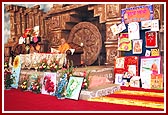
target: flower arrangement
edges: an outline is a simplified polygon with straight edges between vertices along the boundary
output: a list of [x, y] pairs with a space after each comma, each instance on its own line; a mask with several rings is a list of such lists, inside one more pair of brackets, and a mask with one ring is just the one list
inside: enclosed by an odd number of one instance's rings
[[60, 75], [61, 79], [64, 75], [65, 74], [67, 74], [67, 80], [69, 80], [70, 76], [72, 76], [75, 69], [73, 66], [73, 62], [72, 61], [70, 66], [68, 62], [67, 64], [67, 68], [62, 68], [61, 71], [61, 77]]
[[4, 74], [4, 83], [5, 89], [7, 89], [11, 88], [11, 83], [12, 85], [14, 81], [14, 77], [12, 77], [12, 73], [9, 69], [5, 69]]
[[41, 71], [47, 71], [45, 70], [49, 69], [48, 62], [47, 64], [47, 59], [45, 58], [43, 59], [42, 59], [38, 65], [38, 70]]
[[28, 89], [29, 77], [27, 74], [23, 74], [25, 75], [20, 75], [19, 80], [18, 86], [20, 90], [24, 91]]
[[31, 82], [30, 89], [31, 90], [36, 93], [41, 93], [42, 84], [41, 83], [41, 78], [39, 76], [36, 80]]
[[84, 79], [82, 85], [82, 89], [87, 90], [89, 86], [89, 79], [90, 71], [88, 72], [84, 71], [82, 77], [83, 75]]
[[20, 86], [20, 89], [23, 90], [27, 90], [28, 88], [28, 80], [23, 80]]
[[53, 59], [49, 65], [49, 68], [51, 72], [57, 72], [59, 69], [59, 61], [58, 61], [55, 59]]

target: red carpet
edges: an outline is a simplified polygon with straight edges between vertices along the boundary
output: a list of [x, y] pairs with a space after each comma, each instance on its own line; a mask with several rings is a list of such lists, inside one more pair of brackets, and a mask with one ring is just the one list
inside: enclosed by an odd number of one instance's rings
[[[4, 93], [4, 112], [13, 111], [52, 111], [56, 112], [61, 111], [160, 111], [160, 112], [165, 110], [161, 109], [155, 108], [136, 106], [133, 106], [120, 104], [116, 104], [99, 102], [93, 102], [82, 100], [69, 100], [71, 99], [58, 100], [56, 97], [42, 94], [36, 94], [31, 92], [25, 91], [27, 92], [23, 92], [17, 89], [12, 89], [10, 90], [5, 90]], [[160, 97], [150, 97], [150, 98], [146, 96], [135, 96], [119, 94], [112, 94], [108, 96], [110, 97], [125, 98], [129, 98], [145, 100], [156, 101], [160, 102], [164, 102], [164, 99]], [[147, 89], [135, 88], [121, 87], [122, 90], [130, 90], [150, 92], [155, 92], [162, 93], [165, 91], [161, 90], [151, 90]]]

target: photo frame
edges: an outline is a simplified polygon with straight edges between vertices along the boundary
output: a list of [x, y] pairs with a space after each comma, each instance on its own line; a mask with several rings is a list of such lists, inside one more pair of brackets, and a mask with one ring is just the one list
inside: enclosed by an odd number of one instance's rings
[[84, 78], [84, 77], [71, 76], [67, 85], [65, 98], [67, 98], [77, 100], [79, 99], [79, 97], [82, 85]]
[[154, 48], [158, 47], [158, 43], [156, 42], [158, 42], [157, 39], [157, 32], [155, 31], [146, 31], [145, 34], [146, 48]]

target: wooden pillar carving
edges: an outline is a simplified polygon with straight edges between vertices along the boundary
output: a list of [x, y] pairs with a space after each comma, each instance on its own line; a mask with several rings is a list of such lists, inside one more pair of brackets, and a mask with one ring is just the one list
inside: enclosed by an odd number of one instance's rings
[[107, 20], [105, 26], [106, 24], [106, 41], [104, 42], [106, 50], [106, 64], [114, 66], [114, 62], [116, 57], [119, 56], [119, 53], [117, 49], [118, 49], [118, 35], [113, 35], [112, 31], [111, 31], [110, 27], [115, 24], [120, 24], [121, 22], [120, 12], [121, 12], [122, 5], [118, 4], [107, 4], [106, 7], [106, 14]]

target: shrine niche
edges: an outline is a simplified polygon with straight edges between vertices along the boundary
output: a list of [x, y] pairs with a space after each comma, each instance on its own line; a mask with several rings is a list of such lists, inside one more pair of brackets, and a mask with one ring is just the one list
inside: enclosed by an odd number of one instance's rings
[[73, 42], [79, 45], [83, 44], [84, 53], [82, 55], [81, 60], [85, 63], [83, 64], [89, 65], [93, 64], [96, 61], [102, 47], [102, 40], [101, 35], [97, 27], [91, 23], [89, 22], [80, 22], [80, 23], [74, 26], [71, 31], [68, 39], [68, 42]]

